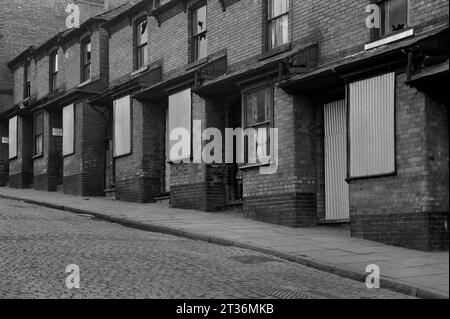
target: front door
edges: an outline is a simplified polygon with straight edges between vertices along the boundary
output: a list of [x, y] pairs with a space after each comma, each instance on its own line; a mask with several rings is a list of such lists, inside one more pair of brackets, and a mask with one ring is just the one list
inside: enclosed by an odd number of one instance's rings
[[345, 100], [341, 100], [325, 104], [324, 109], [325, 143], [325, 199], [326, 221], [349, 221], [349, 186], [346, 181], [347, 173], [347, 105]]

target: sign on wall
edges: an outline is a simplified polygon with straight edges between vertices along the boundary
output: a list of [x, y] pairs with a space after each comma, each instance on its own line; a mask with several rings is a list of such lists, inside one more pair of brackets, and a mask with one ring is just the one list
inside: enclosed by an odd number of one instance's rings
[[2, 137], [2, 144], [9, 144], [9, 138], [7, 137]]
[[63, 129], [61, 128], [53, 128], [52, 130], [52, 134], [53, 136], [57, 136], [59, 137], [63, 136]]

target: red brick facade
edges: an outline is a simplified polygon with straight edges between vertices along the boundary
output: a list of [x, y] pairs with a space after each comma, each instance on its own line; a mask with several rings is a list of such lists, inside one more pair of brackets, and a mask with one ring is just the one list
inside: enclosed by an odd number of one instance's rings
[[[395, 102], [395, 147], [396, 173], [390, 176], [349, 180], [350, 221], [353, 236], [424, 250], [448, 248], [448, 100], [432, 89], [437, 77], [448, 78], [448, 68], [432, 74], [421, 75], [421, 71], [448, 61], [448, 41], [441, 40], [448, 32], [448, 0], [409, 1], [408, 27], [414, 28], [415, 36], [374, 49], [365, 51], [364, 46], [373, 41], [373, 33], [366, 25], [368, 0], [331, 2], [327, 1], [290, 1], [289, 20], [289, 44], [271, 51], [267, 50], [267, 1], [219, 0], [173, 0], [157, 8], [159, 1], [118, 1], [115, 8], [87, 21], [79, 30], [66, 32], [52, 42], [52, 48], [59, 48], [58, 93], [49, 94], [49, 49], [31, 53], [32, 98], [26, 102], [24, 118], [30, 118], [32, 113], [45, 108], [44, 155], [31, 161], [27, 144], [34, 142], [20, 126], [21, 144], [18, 160], [9, 161], [10, 187], [26, 187], [34, 175], [35, 189], [54, 191], [62, 184], [63, 192], [85, 196], [101, 196], [111, 191], [119, 201], [153, 202], [170, 195], [170, 203], [174, 207], [216, 211], [241, 209], [245, 216], [267, 222], [296, 227], [314, 226], [326, 220], [324, 145], [324, 103], [346, 98], [346, 89], [351, 81], [396, 71]], [[226, 128], [241, 127], [244, 121], [245, 97], [248, 91], [263, 86], [270, 87], [273, 95], [273, 127], [278, 129], [279, 147], [276, 174], [262, 175], [259, 167], [239, 167], [234, 164], [170, 164], [170, 180], [166, 166], [166, 130], [169, 95], [188, 88], [192, 90], [192, 121], [201, 120], [203, 129], [214, 127], [224, 133]], [[131, 153], [113, 159], [111, 147], [114, 133], [112, 112], [114, 101], [128, 95], [131, 99]], [[207, 3], [207, 59], [192, 61], [191, 9], [202, 3]], [[61, 138], [52, 135], [52, 129], [61, 127], [61, 108], [73, 103], [75, 107], [75, 154], [62, 158]], [[135, 24], [143, 19], [148, 21], [147, 58], [148, 66], [136, 71], [136, 47]], [[87, 35], [92, 39], [91, 82], [80, 85], [80, 44]], [[23, 102], [23, 61], [15, 61], [13, 106]], [[0, 156], [0, 185], [3, 160]], [[425, 49], [431, 46], [437, 49], [430, 53]]]

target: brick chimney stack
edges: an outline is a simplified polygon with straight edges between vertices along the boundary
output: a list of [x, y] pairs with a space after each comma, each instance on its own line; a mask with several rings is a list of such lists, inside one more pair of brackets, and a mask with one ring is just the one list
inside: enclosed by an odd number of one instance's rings
[[110, 10], [115, 8], [129, 1], [130, 0], [104, 0], [104, 9], [106, 10]]
[[73, 0], [73, 4], [74, 3], [79, 6], [80, 10], [80, 25], [87, 20], [99, 14], [104, 11], [105, 3], [106, 0]]

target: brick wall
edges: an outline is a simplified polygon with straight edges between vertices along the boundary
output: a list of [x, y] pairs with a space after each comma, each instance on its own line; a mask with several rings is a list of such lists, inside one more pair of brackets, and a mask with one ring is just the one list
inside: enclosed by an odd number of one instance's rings
[[62, 129], [62, 115], [61, 111], [44, 112], [43, 156], [35, 159], [33, 172], [34, 176], [34, 180], [33, 187], [38, 190], [52, 191], [56, 191], [58, 185], [62, 185], [62, 166], [63, 162], [62, 153], [62, 136], [53, 136], [53, 128]]
[[9, 183], [10, 187], [22, 189], [31, 187], [33, 182], [33, 164], [32, 160], [33, 146], [33, 139], [32, 135], [33, 129], [33, 121], [31, 117], [18, 116], [17, 130], [18, 134], [17, 153], [17, 157], [9, 161]]
[[125, 75], [130, 74], [133, 70], [133, 28], [126, 19], [111, 28], [111, 36], [109, 40], [110, 55], [109, 56], [109, 78], [111, 83]]
[[163, 106], [155, 104], [145, 104], [133, 99], [132, 104], [132, 154], [115, 159], [116, 171], [116, 197], [120, 200], [140, 202], [153, 202], [155, 197], [159, 196], [162, 192], [163, 185], [164, 163], [165, 109]]
[[[447, 233], [447, 241], [446, 245], [448, 250], [448, 230], [443, 230], [448, 222], [448, 167], [446, 172], [443, 168], [448, 162], [448, 122], [444, 122], [447, 112], [443, 106], [427, 102], [427, 95], [405, 84], [405, 74], [397, 74], [396, 81], [396, 162], [398, 172], [396, 176], [354, 181], [350, 182], [350, 199], [352, 231], [352, 236], [383, 242], [393, 245], [425, 250], [445, 248], [445, 241], [441, 238]], [[436, 141], [430, 142], [431, 134]], [[439, 179], [440, 173], [446, 176]], [[443, 120], [437, 120], [441, 115]], [[437, 182], [431, 182], [437, 177]], [[447, 149], [443, 151], [446, 145]]]
[[65, 193], [84, 196], [102, 196], [104, 191], [105, 151], [106, 122], [102, 115], [85, 102], [79, 102], [75, 104], [75, 154], [64, 157], [63, 182], [63, 189]]
[[[9, 70], [6, 64], [27, 48], [33, 45], [36, 45], [65, 29], [65, 20], [66, 14], [64, 10], [68, 2], [65, 0], [43, 0], [35, 1], [13, 0], [1, 0], [0, 3], [0, 41], [0, 113], [9, 109], [12, 105], [10, 98], [2, 98], [2, 90], [13, 90], [14, 80], [12, 72]], [[14, 101], [15, 104], [23, 99], [23, 95], [20, 91]]]

